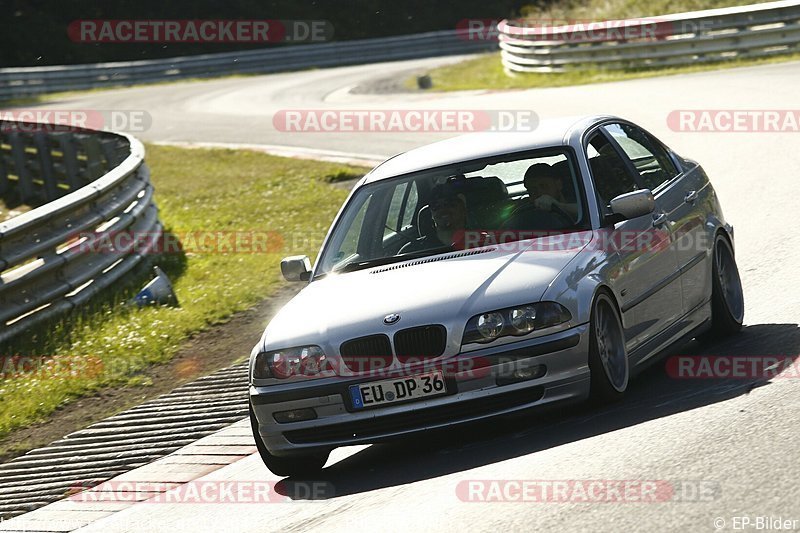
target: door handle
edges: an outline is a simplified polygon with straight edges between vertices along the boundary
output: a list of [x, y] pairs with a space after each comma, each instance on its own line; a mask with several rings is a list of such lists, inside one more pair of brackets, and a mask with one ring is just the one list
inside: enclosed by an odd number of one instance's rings
[[657, 215], [653, 215], [653, 220], [652, 225], [655, 227], [660, 226], [667, 222], [667, 218], [668, 218], [666, 213], [662, 213]]
[[690, 203], [695, 201], [698, 197], [698, 195], [697, 191], [693, 190], [687, 193], [684, 200], [686, 203]]

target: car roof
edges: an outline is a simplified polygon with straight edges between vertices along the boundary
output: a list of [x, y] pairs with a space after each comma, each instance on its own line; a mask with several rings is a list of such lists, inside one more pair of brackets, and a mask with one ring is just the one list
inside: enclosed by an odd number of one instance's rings
[[588, 115], [584, 116], [543, 119], [532, 131], [512, 132], [497, 132], [487, 131], [462, 135], [416, 148], [397, 155], [380, 164], [365, 176], [364, 184], [429, 168], [434, 168], [471, 160], [540, 148], [569, 145], [571, 135], [579, 134], [598, 122], [608, 118], [617, 118], [607, 115]]

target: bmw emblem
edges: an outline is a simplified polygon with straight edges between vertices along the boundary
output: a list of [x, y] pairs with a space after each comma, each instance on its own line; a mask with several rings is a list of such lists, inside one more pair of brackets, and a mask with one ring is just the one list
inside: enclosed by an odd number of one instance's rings
[[388, 325], [394, 324], [400, 320], [400, 315], [396, 313], [392, 313], [392, 314], [387, 315], [383, 320], [384, 323]]

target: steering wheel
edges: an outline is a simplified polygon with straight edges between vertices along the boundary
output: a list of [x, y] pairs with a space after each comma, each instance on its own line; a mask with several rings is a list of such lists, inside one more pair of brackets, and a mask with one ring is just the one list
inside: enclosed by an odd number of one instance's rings
[[401, 232], [399, 232], [385, 224], [384, 223], [385, 228], [389, 230], [394, 234], [397, 235], [407, 243], [411, 242], [416, 239], [407, 236]]

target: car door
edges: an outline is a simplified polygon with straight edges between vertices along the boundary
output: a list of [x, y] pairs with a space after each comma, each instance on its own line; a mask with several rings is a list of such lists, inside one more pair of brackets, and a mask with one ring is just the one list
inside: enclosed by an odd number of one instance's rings
[[705, 238], [704, 215], [703, 207], [708, 195], [707, 180], [701, 172], [681, 173], [666, 148], [651, 135], [638, 127], [627, 123], [616, 123], [604, 127], [612, 135], [633, 162], [643, 186], [652, 190], [656, 198], [664, 207], [670, 225], [673, 238], [671, 245], [675, 250], [680, 274], [683, 299], [683, 314], [690, 312], [705, 301], [709, 276], [707, 261], [709, 244]]
[[[619, 262], [618, 273], [614, 283], [619, 296], [628, 349], [632, 351], [673, 323], [682, 313], [682, 300], [677, 258], [674, 247], [670, 246], [672, 236], [666, 213], [669, 206], [664, 198], [656, 198], [655, 211], [651, 214], [605, 226], [601, 231], [603, 241], [618, 254]], [[590, 136], [586, 149], [598, 202], [605, 214], [610, 214], [610, 202], [615, 196], [643, 188], [632, 162], [604, 127]]]

